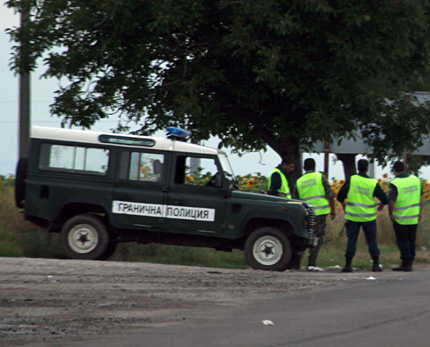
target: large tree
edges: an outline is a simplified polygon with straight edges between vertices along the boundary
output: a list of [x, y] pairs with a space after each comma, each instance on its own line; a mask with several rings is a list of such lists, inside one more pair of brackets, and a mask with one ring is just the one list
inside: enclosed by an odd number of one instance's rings
[[122, 116], [121, 130], [127, 130], [128, 121], [136, 122], [145, 134], [174, 124], [191, 129], [195, 140], [205, 139], [216, 134], [226, 146], [230, 145], [240, 150], [263, 149], [267, 144], [280, 155], [291, 154], [298, 160], [301, 146], [310, 146], [317, 140], [335, 141], [359, 128], [368, 143], [375, 146], [375, 155], [382, 159], [390, 148], [400, 153], [405, 147], [412, 149], [420, 144], [421, 133], [429, 134], [428, 109], [408, 103], [404, 96], [405, 88], [420, 79], [428, 69], [430, 46], [430, 0], [353, 1], [307, 0], [103, 0], [8, 0], [7, 5], [21, 11], [24, 6], [31, 9], [31, 22], [25, 27], [9, 31], [17, 43], [29, 40], [30, 46], [17, 45], [14, 50], [13, 67], [16, 71], [32, 71], [41, 57], [47, 68], [45, 76], [62, 79], [63, 86], [57, 92], [52, 112], [71, 124], [88, 127], [114, 113]]

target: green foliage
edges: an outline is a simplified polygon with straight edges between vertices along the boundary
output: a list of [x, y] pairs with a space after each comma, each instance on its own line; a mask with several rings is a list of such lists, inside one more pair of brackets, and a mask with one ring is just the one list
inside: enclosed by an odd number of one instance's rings
[[14, 177], [0, 177], [0, 256], [17, 257], [59, 258], [64, 257], [58, 242], [58, 235], [51, 235], [42, 231], [33, 225], [23, 220], [23, 216], [15, 206], [13, 193]]
[[430, 48], [429, 21], [430, 0], [368, 1], [364, 2], [295, 0], [291, 1], [270, 0], [216, 1], [197, 0], [166, 1], [154, 0], [119, 1], [79, 0], [8, 0], [7, 5], [20, 11], [22, 6], [30, 9], [31, 21], [24, 28], [8, 31], [16, 43], [12, 64], [15, 71], [26, 71], [34, 69], [39, 58], [47, 65], [45, 76], [69, 81], [57, 91], [52, 111], [67, 123], [88, 127], [113, 113], [122, 115], [119, 131], [127, 131], [130, 120], [142, 126], [139, 132], [148, 134], [172, 124], [192, 129], [194, 140], [206, 139], [211, 135], [217, 135], [224, 145], [231, 145], [239, 150], [263, 149], [267, 144], [281, 155], [292, 154], [298, 159], [300, 145], [309, 146], [318, 140], [335, 141], [360, 127], [365, 141], [375, 148], [374, 155], [382, 160], [391, 147], [397, 152], [407, 147], [411, 150], [420, 145], [421, 135], [429, 133], [428, 108], [405, 102], [404, 92], [412, 86], [428, 86], [427, 74]]

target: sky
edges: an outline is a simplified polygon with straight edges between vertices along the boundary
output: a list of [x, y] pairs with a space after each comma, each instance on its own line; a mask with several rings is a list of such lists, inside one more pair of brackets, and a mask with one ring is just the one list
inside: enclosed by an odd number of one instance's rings
[[[5, 29], [19, 25], [19, 16], [5, 6], [5, 0], [0, 0], [0, 133], [0, 175], [6, 175], [14, 174], [18, 156], [18, 109], [19, 99], [18, 78], [10, 69], [11, 49], [13, 44], [10, 40], [9, 35], [5, 33]], [[53, 79], [41, 79], [40, 77], [45, 70], [41, 64], [31, 76], [31, 125], [54, 127], [59, 128], [62, 120], [50, 114], [49, 105], [53, 103], [54, 93], [58, 86], [58, 82]], [[267, 152], [260, 152], [246, 153], [240, 157], [227, 150], [231, 165], [236, 175], [242, 175], [259, 173], [266, 176], [270, 175], [272, 169], [280, 163], [280, 156], [268, 147]], [[333, 160], [333, 155], [330, 156], [329, 178], [335, 178], [340, 179], [344, 178], [342, 164]], [[118, 122], [112, 119], [99, 121], [91, 130], [109, 132]], [[317, 162], [317, 171], [323, 171], [323, 162], [324, 158], [322, 154], [304, 154], [302, 158], [313, 157]], [[384, 173], [389, 173], [389, 168], [374, 167], [374, 177], [379, 178]], [[208, 147], [217, 147], [218, 143], [217, 139], [210, 139], [204, 143]], [[164, 132], [160, 132], [160, 136], [164, 136]]]

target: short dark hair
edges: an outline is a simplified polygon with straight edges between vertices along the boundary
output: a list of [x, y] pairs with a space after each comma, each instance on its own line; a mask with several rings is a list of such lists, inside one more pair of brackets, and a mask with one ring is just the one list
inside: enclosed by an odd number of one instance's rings
[[406, 168], [404, 163], [400, 161], [396, 161], [393, 166], [393, 171], [399, 172], [403, 172], [406, 171]]
[[281, 165], [285, 163], [286, 164], [290, 164], [294, 163], [294, 161], [292, 157], [288, 155], [286, 155], [282, 157], [282, 160]]
[[314, 170], [316, 166], [315, 160], [312, 158], [307, 158], [306, 160], [305, 158], [304, 165], [304, 170], [308, 171], [309, 170]]
[[368, 160], [364, 159], [360, 159], [357, 163], [358, 172], [359, 171], [364, 171], [364, 172], [368, 170], [369, 163]]

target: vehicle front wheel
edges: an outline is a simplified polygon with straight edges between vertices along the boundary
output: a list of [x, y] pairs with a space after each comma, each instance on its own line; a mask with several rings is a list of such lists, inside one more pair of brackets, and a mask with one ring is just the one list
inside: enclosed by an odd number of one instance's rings
[[258, 229], [251, 233], [245, 243], [245, 257], [249, 265], [254, 269], [277, 271], [285, 271], [291, 259], [292, 253], [292, 249], [291, 244], [287, 236], [278, 229], [273, 227], [265, 227]]
[[67, 257], [72, 259], [93, 260], [103, 260], [109, 250], [109, 235], [105, 226], [100, 219], [92, 215], [86, 214], [73, 217], [65, 223], [61, 230], [61, 242], [64, 252]]

